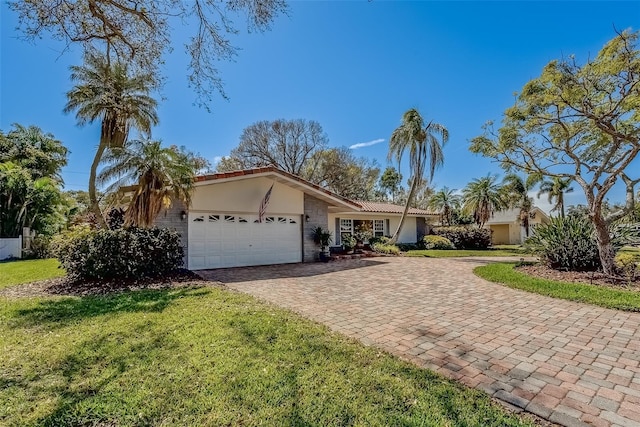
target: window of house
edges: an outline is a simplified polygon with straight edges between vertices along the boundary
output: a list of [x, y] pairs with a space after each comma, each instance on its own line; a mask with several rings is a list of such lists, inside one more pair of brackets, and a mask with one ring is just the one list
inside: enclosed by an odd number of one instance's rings
[[352, 233], [353, 231], [353, 220], [351, 219], [340, 219], [340, 233], [345, 232]]
[[373, 221], [373, 226], [374, 230], [373, 230], [375, 238], [376, 237], [380, 237], [384, 236], [384, 220], [382, 219], [377, 219]]

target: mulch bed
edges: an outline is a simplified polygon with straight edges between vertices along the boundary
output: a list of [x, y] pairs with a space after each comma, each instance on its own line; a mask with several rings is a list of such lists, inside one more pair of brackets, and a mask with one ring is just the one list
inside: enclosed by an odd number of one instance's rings
[[541, 264], [528, 264], [515, 267], [517, 270], [528, 275], [549, 280], [576, 283], [589, 284], [618, 289], [640, 291], [640, 277], [636, 277], [630, 284], [627, 279], [623, 277], [614, 277], [606, 275], [601, 272], [580, 272], [555, 270]]
[[174, 288], [212, 286], [222, 286], [221, 282], [208, 281], [188, 270], [183, 269], [159, 278], [129, 279], [120, 279], [105, 281], [74, 282], [65, 277], [29, 283], [23, 285], [11, 286], [0, 290], [0, 297], [17, 298], [54, 296], [82, 296], [103, 295], [131, 291], [149, 289], [157, 290]]

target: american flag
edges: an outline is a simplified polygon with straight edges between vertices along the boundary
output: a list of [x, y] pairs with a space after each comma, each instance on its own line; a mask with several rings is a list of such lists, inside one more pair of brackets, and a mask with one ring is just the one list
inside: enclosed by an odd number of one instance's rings
[[273, 187], [273, 183], [265, 195], [260, 205], [258, 213], [258, 222], [262, 223], [265, 215], [267, 206], [269, 202], [270, 197]]

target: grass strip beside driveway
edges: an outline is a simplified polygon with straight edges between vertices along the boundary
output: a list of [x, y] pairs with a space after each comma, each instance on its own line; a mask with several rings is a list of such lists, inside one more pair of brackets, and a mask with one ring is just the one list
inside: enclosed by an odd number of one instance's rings
[[640, 311], [640, 293], [637, 292], [587, 284], [563, 282], [555, 281], [533, 277], [515, 270], [516, 263], [494, 263], [474, 268], [476, 275], [492, 282], [503, 284], [509, 287], [561, 299], [591, 304], [603, 307], [627, 311]]
[[0, 403], [0, 424], [11, 426], [101, 425], [135, 426], [183, 425], [216, 426], [224, 425], [263, 426], [531, 426], [531, 420], [507, 412], [482, 392], [470, 389], [380, 351], [346, 338], [296, 314], [261, 302], [249, 296], [217, 288], [187, 288], [183, 289], [137, 291], [98, 297], [6, 300], [0, 307]]
[[65, 270], [59, 267], [60, 265], [57, 259], [42, 259], [26, 260], [6, 261], [0, 262], [0, 289], [20, 284], [60, 277], [65, 276]]
[[460, 250], [455, 249], [451, 250], [411, 250], [404, 253], [405, 256], [438, 258], [459, 257], [479, 257], [494, 256], [498, 257], [511, 256], [516, 257], [529, 256], [531, 255], [522, 249], [502, 248], [496, 248], [496, 249]]

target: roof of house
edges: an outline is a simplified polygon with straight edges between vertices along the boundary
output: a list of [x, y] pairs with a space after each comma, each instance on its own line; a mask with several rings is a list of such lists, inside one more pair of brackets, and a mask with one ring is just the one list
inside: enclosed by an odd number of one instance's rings
[[[356, 203], [362, 207], [361, 212], [382, 213], [387, 213], [402, 214], [405, 206], [381, 202], [357, 201]], [[421, 209], [413, 208], [409, 208], [408, 215], [439, 215], [439, 213]]]
[[360, 210], [360, 205], [352, 200], [324, 188], [316, 184], [310, 182], [300, 177], [272, 166], [261, 167], [234, 171], [209, 174], [196, 177], [196, 185], [200, 183], [205, 184], [209, 181], [221, 181], [251, 178], [257, 175], [270, 176], [281, 182], [286, 183], [292, 186], [312, 194], [321, 199], [346, 207], [350, 210]]

